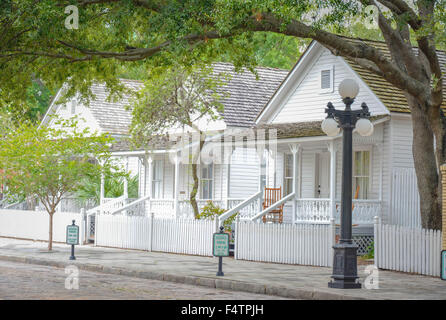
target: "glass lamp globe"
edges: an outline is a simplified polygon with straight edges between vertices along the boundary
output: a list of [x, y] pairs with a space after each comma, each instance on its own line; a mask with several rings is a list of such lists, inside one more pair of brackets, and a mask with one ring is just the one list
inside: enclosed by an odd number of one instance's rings
[[370, 120], [362, 118], [356, 122], [356, 128], [358, 133], [362, 136], [369, 136], [373, 134], [374, 129], [373, 125]]
[[350, 79], [344, 79], [339, 85], [339, 86], [338, 90], [340, 95], [343, 99], [348, 98], [354, 99], [357, 95], [359, 91], [359, 86], [354, 80]]
[[328, 135], [329, 136], [335, 136], [340, 132], [340, 128], [338, 127], [338, 123], [332, 118], [328, 118], [324, 119], [321, 125], [322, 131]]

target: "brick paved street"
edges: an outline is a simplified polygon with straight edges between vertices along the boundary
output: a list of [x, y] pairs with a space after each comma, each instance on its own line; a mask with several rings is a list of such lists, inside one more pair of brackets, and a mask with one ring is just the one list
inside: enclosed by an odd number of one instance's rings
[[251, 299], [285, 299], [280, 297], [225, 290], [161, 281], [98, 273], [83, 270], [79, 270], [79, 289], [65, 290], [65, 282], [69, 274], [65, 274], [65, 270], [60, 268], [10, 262], [0, 260], [0, 299], [155, 299], [204, 299], [208, 300], [221, 299], [228, 300]]

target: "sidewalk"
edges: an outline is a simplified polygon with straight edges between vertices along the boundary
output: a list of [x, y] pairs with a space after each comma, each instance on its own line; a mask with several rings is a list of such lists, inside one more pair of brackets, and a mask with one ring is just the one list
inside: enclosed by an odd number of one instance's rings
[[[62, 244], [54, 244], [54, 252], [50, 253], [46, 251], [47, 243], [12, 239], [0, 238], [0, 259], [20, 262], [62, 267], [69, 265], [77, 265], [79, 269], [100, 272], [199, 285], [218, 288], [267, 294], [299, 299], [446, 299], [446, 282], [437, 278], [379, 270], [379, 289], [375, 290], [359, 289], [349, 290], [331, 289], [327, 287], [332, 268], [302, 266], [234, 260], [232, 257], [223, 259], [223, 265], [224, 277], [216, 277], [218, 258], [141, 251], [85, 246], [76, 246], [76, 261], [69, 261], [70, 251], [70, 246]], [[364, 266], [358, 266], [358, 272], [362, 284], [366, 276], [364, 272]], [[82, 279], [82, 271], [80, 271], [80, 279]]]

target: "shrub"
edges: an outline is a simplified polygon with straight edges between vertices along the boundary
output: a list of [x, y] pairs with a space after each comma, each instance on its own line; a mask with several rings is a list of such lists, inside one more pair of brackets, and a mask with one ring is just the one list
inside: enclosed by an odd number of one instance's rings
[[[201, 211], [197, 217], [199, 219], [213, 219], [221, 215], [227, 211], [226, 209], [218, 207], [219, 206], [215, 205], [212, 201], [208, 201], [206, 205], [203, 207]], [[225, 221], [223, 225], [225, 230], [231, 232], [232, 230], [231, 226], [236, 217], [238, 213], [235, 213], [227, 219]]]
[[374, 242], [373, 242], [368, 246], [367, 251], [368, 249], [368, 253], [366, 255], [362, 256], [367, 259], [374, 259]]

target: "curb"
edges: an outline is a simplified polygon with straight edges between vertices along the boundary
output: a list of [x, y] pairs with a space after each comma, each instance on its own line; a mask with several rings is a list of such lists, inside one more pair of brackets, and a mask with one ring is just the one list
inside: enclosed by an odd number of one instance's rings
[[315, 300], [366, 300], [365, 298], [346, 295], [342, 294], [319, 291], [314, 289], [308, 289], [302, 288], [296, 289], [284, 287], [245, 282], [234, 280], [219, 279], [197, 276], [185, 276], [152, 271], [140, 271], [114, 267], [109, 267], [96, 264], [80, 263], [76, 261], [64, 262], [40, 259], [32, 257], [27, 257], [0, 255], [0, 260], [30, 264], [63, 268], [69, 265], [75, 265], [81, 270], [96, 272], [107, 274], [120, 275], [138, 278], [166, 281], [213, 288], [277, 296], [294, 299]]

